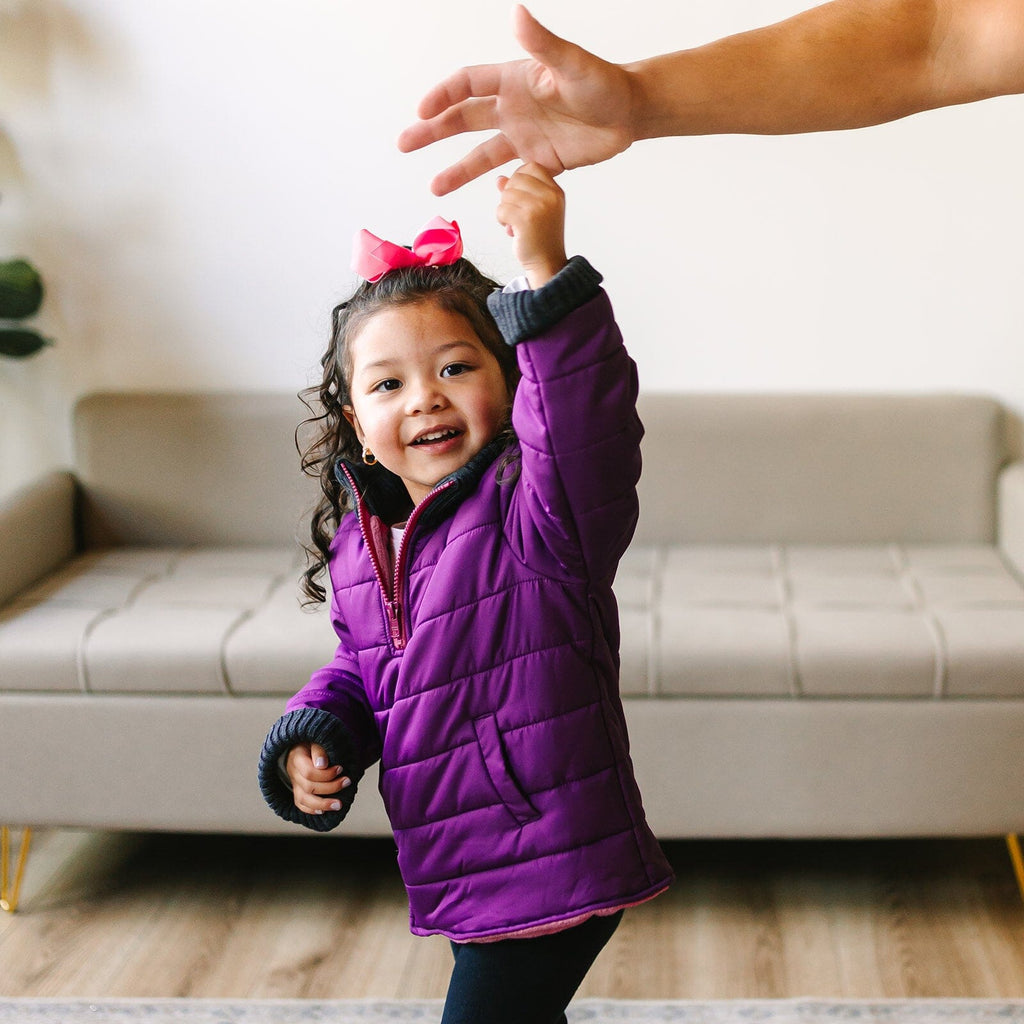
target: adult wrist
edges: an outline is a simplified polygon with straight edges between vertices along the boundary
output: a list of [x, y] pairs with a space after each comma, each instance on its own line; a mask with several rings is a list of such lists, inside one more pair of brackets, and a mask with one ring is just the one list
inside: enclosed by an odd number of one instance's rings
[[665, 120], [657, 114], [659, 107], [657, 86], [653, 80], [658, 74], [652, 58], [620, 65], [625, 75], [629, 97], [629, 115], [628, 122], [624, 127], [629, 137], [629, 144], [641, 140], [661, 137], [672, 133], [658, 126]]

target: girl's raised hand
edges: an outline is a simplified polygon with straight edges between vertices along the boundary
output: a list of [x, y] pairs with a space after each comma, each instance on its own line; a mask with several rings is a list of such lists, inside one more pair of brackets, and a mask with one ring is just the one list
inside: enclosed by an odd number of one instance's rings
[[304, 813], [320, 815], [327, 811], [341, 810], [341, 802], [335, 795], [352, 784], [343, 774], [343, 766], [329, 766], [326, 751], [316, 743], [296, 745], [289, 751], [286, 762], [286, 771], [292, 784], [295, 806]]
[[567, 263], [564, 240], [565, 204], [564, 194], [549, 172], [536, 163], [526, 163], [510, 177], [500, 176], [497, 182], [501, 195], [497, 211], [497, 219], [514, 239], [514, 250], [532, 289], [539, 288], [558, 273]]

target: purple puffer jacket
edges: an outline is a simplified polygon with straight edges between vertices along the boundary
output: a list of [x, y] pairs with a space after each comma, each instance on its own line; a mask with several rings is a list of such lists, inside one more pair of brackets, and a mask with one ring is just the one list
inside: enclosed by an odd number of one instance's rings
[[387, 508], [405, 488], [381, 467], [340, 467], [357, 501], [357, 514], [344, 516], [331, 548], [332, 620], [340, 641], [335, 658], [296, 695], [269, 735], [261, 764], [261, 781], [267, 801], [283, 816], [321, 830], [337, 825], [345, 811], [310, 817], [298, 811], [276, 768], [277, 758], [298, 741], [319, 741], [355, 781], [380, 756], [382, 795], [395, 835], [414, 933], [472, 941], [530, 930], [651, 898], [671, 882], [672, 872], [647, 824], [634, 778], [618, 685], [619, 626], [611, 579], [635, 528], [642, 428], [635, 411], [636, 375], [595, 270], [578, 257], [541, 290], [492, 296], [492, 309], [509, 343], [517, 344], [522, 375], [512, 413], [518, 443], [504, 451], [495, 443], [434, 489], [412, 513], [393, 567], [388, 552], [388, 522], [406, 513]]

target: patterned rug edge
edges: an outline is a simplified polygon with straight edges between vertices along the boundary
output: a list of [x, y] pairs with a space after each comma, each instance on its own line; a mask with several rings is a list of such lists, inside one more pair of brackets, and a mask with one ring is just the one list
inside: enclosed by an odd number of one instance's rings
[[[574, 1002], [568, 1013], [570, 1024], [661, 1024], [666, 1021], [675, 1024], [1024, 1024], [1024, 999], [835, 999], [802, 997], [783, 999], [717, 1000], [633, 1000], [581, 999]], [[437, 1023], [443, 1003], [439, 1000], [359, 1000], [115, 998], [0, 998], [0, 1024], [246, 1024], [390, 1024], [394, 1022]]]

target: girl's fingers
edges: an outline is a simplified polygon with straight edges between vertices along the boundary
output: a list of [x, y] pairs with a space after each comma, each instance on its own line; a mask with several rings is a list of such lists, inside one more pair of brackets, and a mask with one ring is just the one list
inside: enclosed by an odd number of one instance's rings
[[561, 194], [562, 190], [550, 173], [538, 164], [523, 164], [510, 177], [502, 175], [497, 180], [499, 190], [504, 191], [508, 188], [519, 189], [532, 194], [541, 195], [556, 193]]
[[308, 814], [319, 815], [329, 811], [339, 811], [342, 805], [336, 794], [351, 786], [351, 779], [344, 775], [344, 766], [330, 765], [328, 755], [322, 746], [314, 744], [296, 746], [290, 751], [287, 761], [288, 772], [291, 779], [295, 806], [301, 811]]
[[562, 191], [552, 175], [538, 163], [527, 163], [518, 168], [512, 175], [513, 181], [517, 180], [525, 187], [545, 191]]
[[327, 811], [336, 811], [341, 809], [341, 801], [334, 795], [351, 786], [351, 779], [344, 777], [326, 785], [318, 785], [308, 788], [295, 788], [294, 793], [294, 801], [297, 807], [306, 813], [315, 814], [321, 814]]
[[336, 794], [352, 785], [350, 778], [343, 776], [336, 776], [332, 774], [329, 779], [304, 777], [300, 779], [297, 789], [312, 797], [322, 797]]
[[526, 198], [511, 197], [507, 191], [497, 209], [497, 220], [503, 225], [508, 227], [513, 226], [523, 228], [532, 223], [541, 224], [560, 216], [558, 207]]
[[520, 195], [524, 197], [541, 198], [549, 194], [549, 190], [539, 180], [525, 176], [519, 176], [521, 172], [517, 173], [507, 180], [502, 190], [503, 198], [512, 195]]
[[296, 799], [295, 803], [297, 808], [305, 813], [315, 815], [321, 815], [326, 812], [331, 811], [337, 811], [341, 809], [341, 802], [338, 800], [319, 799], [313, 800], [301, 800]]
[[496, 215], [498, 221], [515, 241], [515, 257], [526, 270], [532, 285], [536, 282], [545, 283], [566, 262], [557, 250], [564, 250], [564, 193], [549, 173], [537, 164], [524, 164], [509, 178], [502, 176], [497, 180], [500, 194]]
[[315, 769], [308, 765], [298, 764], [295, 768], [295, 775], [302, 781], [306, 783], [312, 788], [313, 786], [334, 783], [343, 773], [344, 769], [340, 766], [334, 766], [324, 769]]
[[325, 796], [337, 793], [351, 785], [351, 780], [346, 777], [340, 777], [328, 783], [315, 783], [310, 789], [311, 794], [315, 796]]

